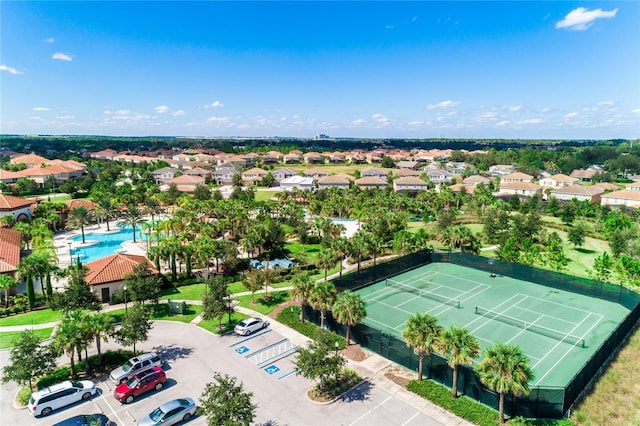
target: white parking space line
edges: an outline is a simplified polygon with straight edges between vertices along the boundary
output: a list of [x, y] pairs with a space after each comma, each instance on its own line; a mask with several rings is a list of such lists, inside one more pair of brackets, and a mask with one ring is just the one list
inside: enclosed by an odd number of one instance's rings
[[348, 425], [351, 426], [355, 424], [362, 419], [370, 414], [375, 410], [393, 398], [394, 397], [390, 396], [389, 397], [380, 403], [370, 410], [369, 410], [355, 420], [351, 423]]
[[402, 426], [404, 426], [408, 424], [414, 419], [421, 414], [422, 414], [419, 410], [415, 415], [410, 418], [404, 423], [403, 424]]

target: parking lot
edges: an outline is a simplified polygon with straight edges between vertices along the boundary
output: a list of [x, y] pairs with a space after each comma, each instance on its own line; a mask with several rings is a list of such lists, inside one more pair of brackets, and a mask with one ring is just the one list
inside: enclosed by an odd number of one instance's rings
[[[142, 395], [131, 404], [122, 404], [113, 397], [114, 386], [106, 377], [98, 382], [99, 392], [91, 400], [58, 410], [46, 418], [33, 418], [25, 408], [17, 409], [11, 405], [18, 388], [13, 382], [1, 386], [0, 425], [49, 425], [80, 414], [103, 413], [119, 425], [133, 425], [159, 405], [172, 399], [189, 396], [196, 400], [216, 371], [235, 377], [244, 384], [245, 391], [253, 392], [253, 401], [257, 406], [255, 424], [269, 425], [437, 425], [441, 424], [385, 390], [366, 381], [334, 403], [325, 405], [316, 404], [306, 397], [306, 392], [314, 383], [295, 374], [295, 348], [305, 341], [296, 336], [282, 334], [271, 327], [249, 336], [226, 335], [216, 336], [196, 326], [174, 322], [157, 321], [151, 331], [149, 341], [139, 345], [140, 349], [147, 351], [154, 350], [162, 356], [167, 377], [166, 388]], [[196, 417], [187, 424], [206, 425], [206, 418]], [[9, 351], [1, 351], [0, 362], [5, 366]], [[110, 342], [102, 347], [117, 348]], [[64, 356], [62, 362], [69, 362]]]

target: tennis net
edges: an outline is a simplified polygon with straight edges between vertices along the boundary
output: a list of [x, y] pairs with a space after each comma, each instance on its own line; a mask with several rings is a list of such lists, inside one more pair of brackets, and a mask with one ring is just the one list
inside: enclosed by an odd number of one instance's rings
[[523, 320], [501, 313], [497, 312], [477, 306], [475, 308], [475, 313], [519, 328], [564, 342], [580, 347], [585, 347], [585, 339], [561, 332], [542, 326], [527, 322]]
[[392, 280], [393, 279], [386, 279], [385, 283], [387, 286], [395, 288], [401, 290], [401, 291], [410, 293], [442, 303], [459, 309], [461, 308], [461, 304], [459, 300], [433, 293], [421, 288], [412, 286]]

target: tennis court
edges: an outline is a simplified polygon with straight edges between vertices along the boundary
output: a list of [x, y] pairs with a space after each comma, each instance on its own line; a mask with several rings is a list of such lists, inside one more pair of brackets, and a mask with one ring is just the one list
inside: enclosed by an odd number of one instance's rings
[[449, 263], [431, 263], [390, 278], [384, 279], [357, 291], [366, 302], [367, 316], [363, 323], [371, 327], [399, 337], [409, 316], [417, 312], [426, 312], [438, 318], [443, 328], [453, 324], [467, 328], [480, 342], [483, 351], [497, 341], [519, 345], [529, 358], [535, 373], [531, 386], [550, 387], [564, 387], [582, 368], [630, 311], [620, 304], [503, 276], [492, 277], [484, 271]]

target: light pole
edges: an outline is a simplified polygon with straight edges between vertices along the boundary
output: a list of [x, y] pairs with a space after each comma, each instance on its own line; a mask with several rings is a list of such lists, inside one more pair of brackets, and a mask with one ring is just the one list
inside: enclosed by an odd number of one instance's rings
[[125, 311], [125, 315], [126, 315], [128, 311], [127, 302], [127, 287], [125, 284], [123, 288], [124, 294]]
[[293, 325], [294, 319], [294, 308], [292, 305], [289, 310], [290, 312], [290, 320]]
[[495, 273], [494, 272], [494, 268], [495, 260], [493, 259], [489, 259], [488, 262], [490, 266], [490, 277], [496, 277]]
[[73, 264], [73, 259], [71, 250], [72, 244], [72, 242], [68, 241], [67, 244], [69, 249], [70, 263], [71, 264]]
[[334, 345], [335, 347], [335, 354], [337, 357], [338, 353], [339, 345], [338, 341], [335, 341]]

